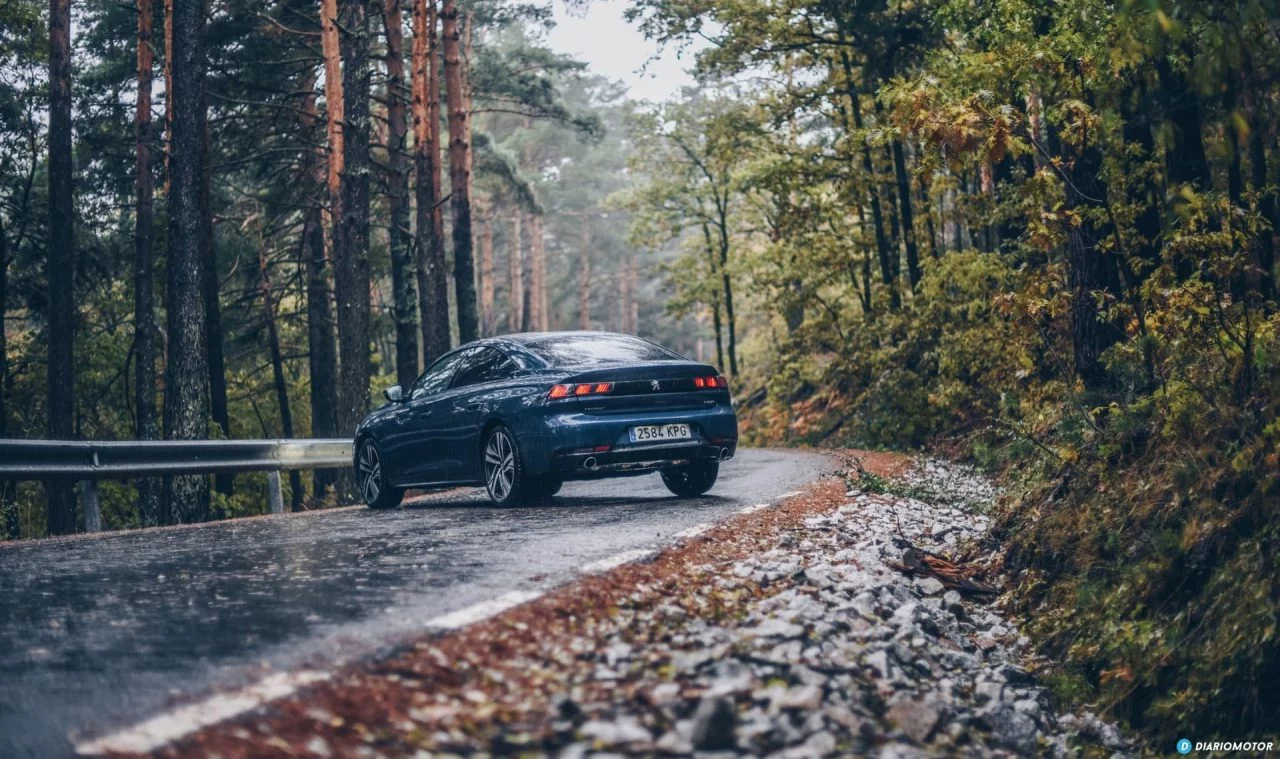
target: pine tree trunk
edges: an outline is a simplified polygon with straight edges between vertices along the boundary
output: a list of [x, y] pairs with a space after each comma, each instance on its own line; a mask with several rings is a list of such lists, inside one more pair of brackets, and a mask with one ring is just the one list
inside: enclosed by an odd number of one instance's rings
[[[306, 197], [307, 208], [299, 248], [298, 261], [305, 274], [308, 339], [309, 398], [311, 414], [311, 436], [317, 438], [337, 437], [336, 417], [338, 373], [335, 325], [331, 302], [330, 267], [326, 256], [324, 218], [318, 199], [323, 196], [326, 183], [325, 160], [318, 147], [304, 158], [305, 173], [312, 187]], [[316, 77], [313, 70], [307, 70], [299, 89], [305, 93], [300, 111], [300, 122], [305, 134], [311, 138], [319, 121], [315, 92]], [[321, 498], [334, 480], [333, 470], [315, 470], [313, 474], [313, 498]]]
[[919, 257], [914, 228], [910, 177], [907, 171], [904, 148], [900, 140], [894, 140], [892, 144], [892, 155], [899, 199], [901, 227], [906, 253], [909, 286], [913, 292], [920, 279]]
[[617, 275], [618, 281], [618, 317], [619, 331], [623, 333], [629, 333], [630, 301], [630, 273], [629, 275], [631, 254], [628, 250], [620, 264]]
[[579, 329], [588, 331], [591, 327], [590, 302], [591, 254], [591, 228], [590, 217], [584, 213], [582, 220], [578, 280]]
[[917, 205], [922, 211], [924, 217], [930, 256], [935, 260], [940, 257], [938, 242], [937, 231], [930, 201], [930, 189], [929, 182], [923, 176], [918, 179], [917, 194]]
[[[200, 186], [199, 202], [200, 234], [200, 251], [202, 270], [202, 289], [205, 302], [206, 331], [208, 350], [210, 409], [211, 418], [220, 429], [220, 436], [229, 439], [233, 437], [228, 406], [223, 335], [220, 300], [220, 277], [218, 272], [211, 203], [211, 138], [207, 116], [207, 94], [201, 75], [201, 102], [198, 115], [201, 121]], [[216, 491], [227, 497], [232, 496], [235, 473], [225, 472], [216, 474], [214, 479]]]
[[628, 286], [629, 300], [629, 332], [632, 334], [639, 334], [639, 301], [636, 295], [638, 279], [636, 262], [634, 256], [628, 260], [628, 270], [629, 282]]
[[[321, 36], [325, 75], [326, 131], [326, 179], [328, 214], [320, 214], [322, 227], [310, 244], [308, 294], [312, 381], [313, 435], [338, 437], [340, 429], [340, 395], [341, 373], [336, 335], [337, 326], [336, 303], [336, 270], [334, 274], [334, 308], [329, 307], [330, 278], [329, 267], [336, 263], [342, 243], [341, 223], [343, 216], [342, 175], [345, 162], [344, 99], [337, 0], [321, 0]], [[328, 486], [339, 486], [342, 478], [331, 470], [316, 471], [312, 482], [316, 497], [323, 497]]]
[[[5, 330], [8, 296], [8, 232], [0, 215], [0, 439], [9, 437], [7, 398], [9, 397], [9, 376], [7, 356], [7, 336]], [[5, 538], [15, 540], [20, 538], [21, 529], [14, 490], [15, 482], [0, 482], [0, 527]]]
[[[871, 153], [870, 145], [864, 137], [860, 143], [867, 198], [871, 211], [882, 281], [889, 288], [892, 308], [897, 309], [900, 305], [900, 297], [891, 264], [892, 251], [885, 227], [875, 168]], [[847, 52], [841, 50], [841, 60], [846, 88], [855, 127], [860, 133], [864, 128], [859, 93], [855, 82], [852, 61]]]
[[[277, 318], [276, 307], [270, 279], [265, 248], [260, 247], [258, 258], [260, 281], [260, 290], [263, 301], [264, 314], [268, 329], [269, 351], [273, 374], [273, 384], [280, 413], [282, 438], [290, 439], [294, 438], [294, 428], [288, 392], [288, 384], [285, 374]], [[303, 494], [300, 470], [290, 469], [289, 476], [291, 491], [291, 506], [293, 511], [301, 511]]]
[[[315, 304], [323, 287], [327, 320], [322, 327], [314, 323], [309, 328], [309, 337], [323, 341], [330, 340], [333, 347], [331, 389], [318, 390], [313, 387], [312, 402], [317, 403], [319, 393], [333, 404], [314, 423], [321, 427], [332, 421], [330, 434], [336, 437], [340, 429], [339, 405], [341, 377], [337, 340], [336, 289], [336, 264], [342, 244], [341, 224], [343, 217], [342, 175], [345, 162], [344, 99], [337, 0], [321, 0], [321, 36], [325, 75], [326, 130], [326, 181], [328, 213], [321, 216], [327, 227], [318, 244], [322, 250], [312, 249], [309, 292], [310, 303]], [[317, 496], [323, 495], [325, 485], [338, 484], [340, 477], [327, 472], [317, 473], [314, 483]], [[334, 307], [331, 311], [328, 302], [330, 286], [328, 269], [331, 265], [334, 270]], [[325, 335], [318, 334], [321, 328], [329, 330]], [[319, 377], [313, 373], [313, 384], [319, 381]], [[325, 277], [323, 282], [314, 281], [319, 276]], [[322, 355], [317, 360], [328, 358]]]
[[413, 79], [413, 105], [415, 129], [416, 221], [419, 302], [424, 364], [428, 364], [450, 349], [451, 338], [442, 208], [440, 202], [440, 141], [438, 47], [436, 0], [414, 0]]
[[521, 275], [521, 280], [523, 287], [521, 298], [522, 307], [521, 322], [521, 331], [528, 332], [537, 330], [537, 305], [534, 297], [535, 293], [534, 254], [533, 250], [535, 229], [533, 214], [523, 211], [524, 217], [523, 228], [527, 230], [528, 242], [527, 253], [522, 242]]
[[[154, 257], [152, 239], [154, 218], [152, 160], [152, 90], [154, 54], [153, 45], [154, 10], [152, 0], [138, 0], [137, 50], [136, 54], [138, 89], [135, 117], [136, 160], [135, 179], [135, 300], [134, 335], [135, 367], [135, 437], [140, 440], [156, 440], [159, 436], [156, 397], [156, 346], [157, 328], [154, 301]], [[161, 482], [153, 478], [138, 479], [138, 506], [143, 526], [153, 526], [161, 523], [160, 502]]]
[[163, 0], [163, 12], [164, 50], [163, 73], [165, 99], [164, 132], [165, 137], [162, 142], [165, 197], [167, 198], [169, 193], [171, 144], [172, 140], [173, 110], [170, 100], [173, 90], [172, 66], [173, 56], [173, 0]]
[[524, 321], [525, 307], [523, 272], [524, 266], [522, 235], [522, 215], [518, 209], [512, 219], [512, 226], [509, 259], [509, 304], [508, 321], [509, 331], [514, 333], [524, 331], [525, 327]]
[[[71, 90], [70, 0], [50, 0], [49, 117], [49, 155], [48, 159], [49, 231], [46, 277], [48, 292], [48, 353], [47, 376], [48, 408], [48, 435], [50, 439], [71, 439], [74, 433], [73, 356], [75, 309], [74, 292], [75, 244], [74, 237]], [[75, 531], [75, 501], [71, 483], [64, 481], [51, 481], [45, 484], [48, 498], [47, 525], [49, 534], [66, 534]]]
[[532, 280], [530, 293], [533, 328], [544, 333], [549, 330], [549, 315], [547, 311], [546, 272], [546, 258], [542, 216], [534, 213], [530, 218], [530, 252], [532, 267]]
[[410, 225], [409, 169], [405, 156], [405, 145], [408, 126], [406, 110], [407, 92], [405, 74], [400, 0], [384, 0], [383, 13], [386, 41], [388, 144], [388, 170], [387, 183], [389, 199], [390, 247], [392, 270], [393, 306], [396, 340], [396, 371], [398, 383], [407, 389], [418, 375], [418, 348], [417, 297]]
[[478, 338], [478, 318], [473, 255], [472, 216], [470, 189], [471, 139], [470, 106], [465, 91], [458, 6], [455, 0], [443, 0], [441, 11], [445, 83], [450, 143], [449, 152], [451, 205], [453, 214], [454, 273], [460, 343], [466, 343]]
[[339, 436], [351, 436], [366, 413], [369, 405], [368, 389], [371, 371], [370, 360], [370, 268], [368, 255], [370, 192], [370, 131], [369, 0], [342, 0], [339, 23], [346, 36], [346, 44], [342, 47], [344, 120], [344, 162], [341, 180], [342, 213], [336, 238], [340, 244], [335, 247], [336, 290], [340, 364], [338, 431]]
[[[169, 178], [169, 250], [167, 262], [167, 355], [164, 407], [164, 423], [166, 440], [193, 440], [207, 438], [210, 413], [208, 344], [202, 268], [201, 170], [204, 145], [204, 119], [201, 115], [204, 56], [202, 39], [203, 5], [200, 0], [172, 0], [172, 31], [171, 92], [168, 97], [171, 127]], [[163, 511], [169, 523], [200, 522], [208, 517], [208, 480], [201, 476], [180, 476], [165, 479]]]
[[738, 373], [736, 325], [733, 290], [729, 267], [730, 246], [728, 212], [728, 196], [718, 200], [717, 209], [718, 217], [717, 221], [719, 265], [728, 338], [728, 354], [731, 378], [736, 379]]
[[325, 71], [325, 95], [327, 118], [326, 139], [328, 148], [327, 155], [327, 184], [329, 200], [331, 239], [336, 243], [338, 237], [337, 222], [341, 217], [341, 178], [344, 162], [344, 111], [340, 43], [337, 25], [337, 0], [321, 0], [321, 25], [322, 49]]
[[1172, 185], [1187, 184], [1199, 192], [1206, 192], [1212, 189], [1211, 175], [1203, 139], [1203, 123], [1199, 97], [1193, 85], [1162, 56], [1158, 58], [1157, 67], [1168, 122], [1173, 129], [1174, 142], [1167, 156], [1169, 180]]
[[[728, 271], [727, 250], [727, 243], [721, 249], [720, 272], [722, 283], [724, 317], [727, 327], [729, 364], [731, 377], [736, 378], [738, 374], [737, 345], [732, 282]], [[634, 268], [631, 274], [634, 280]], [[637, 326], [633, 324], [633, 329]]]
[[541, 265], [541, 284], [540, 288], [541, 306], [544, 321], [543, 326], [544, 331], [561, 328], [552, 318], [552, 310], [550, 306], [550, 290], [547, 279], [548, 266], [545, 242], [544, 217], [538, 216], [538, 242]]
[[[1123, 336], [1121, 331], [1105, 319], [1098, 307], [1098, 292], [1118, 294], [1117, 269], [1097, 246], [1098, 232], [1088, 223], [1068, 227], [1066, 264], [1071, 292], [1071, 323], [1074, 369], [1088, 390], [1095, 391], [1105, 390], [1110, 384], [1110, 377], [1101, 360], [1101, 354]], [[1099, 147], [1091, 145], [1081, 149], [1070, 169], [1071, 181], [1063, 183], [1067, 208], [1074, 210], [1098, 205], [1105, 192], [1098, 178], [1102, 168], [1103, 155]]]
[[[716, 342], [717, 362], [717, 368], [721, 369], [725, 366], [723, 342], [723, 328], [721, 310], [721, 297], [713, 291], [712, 297], [713, 321]], [[708, 266], [712, 276], [716, 277], [718, 270], [718, 259], [713, 241], [709, 223], [704, 221], [701, 226], [704, 240], [704, 245], [708, 260]]]
[[865, 318], [869, 320], [873, 320], [875, 315], [872, 290], [872, 255], [870, 249], [865, 249], [862, 264], [862, 287], [863, 289], [861, 299]]
[[721, 310], [721, 306], [718, 299], [713, 302], [713, 324], [715, 336], [717, 361], [717, 368], [719, 369], [725, 366], [723, 339], [722, 335], [723, 331]]
[[494, 268], [494, 237], [491, 217], [481, 220], [479, 238], [481, 255], [480, 280], [481, 329], [484, 336], [494, 334], [496, 326], [493, 315], [495, 295]]

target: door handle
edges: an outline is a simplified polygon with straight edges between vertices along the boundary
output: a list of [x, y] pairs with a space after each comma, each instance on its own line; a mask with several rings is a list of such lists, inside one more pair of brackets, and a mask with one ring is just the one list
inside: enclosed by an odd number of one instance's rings
[[429, 408], [418, 411], [415, 416], [419, 419], [429, 417], [433, 411]]
[[480, 409], [481, 405], [480, 403], [471, 403], [465, 407], [467, 411], [475, 411]]

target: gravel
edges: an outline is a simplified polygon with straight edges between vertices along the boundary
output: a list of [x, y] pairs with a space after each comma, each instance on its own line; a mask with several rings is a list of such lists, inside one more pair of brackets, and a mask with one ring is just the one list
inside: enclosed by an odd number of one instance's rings
[[[982, 512], [998, 491], [966, 468], [925, 460], [899, 481], [901, 495], [848, 492], [846, 504], [831, 513], [805, 518], [803, 528], [779, 534], [774, 547], [717, 570], [714, 593], [767, 592], [740, 617], [725, 619], [686, 618], [672, 607], [657, 606], [630, 623], [670, 625], [672, 632], [662, 642], [634, 655], [640, 663], [625, 675], [648, 693], [648, 709], [636, 709], [636, 698], [582, 705], [583, 720], [561, 756], [670, 755], [814, 757], [867, 754], [879, 757], [1073, 755], [1086, 745], [1122, 756], [1132, 748], [1117, 729], [1090, 713], [1058, 714], [1034, 675], [1035, 662], [1026, 660], [1027, 639], [983, 599], [960, 593], [936, 576], [899, 572], [904, 544], [945, 558], [982, 537], [989, 522]], [[626, 643], [619, 637], [596, 656], [613, 664]]]

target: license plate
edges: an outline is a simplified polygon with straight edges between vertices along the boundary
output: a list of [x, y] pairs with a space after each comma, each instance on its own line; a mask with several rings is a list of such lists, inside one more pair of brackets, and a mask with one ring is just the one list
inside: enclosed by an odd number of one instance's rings
[[687, 439], [691, 438], [690, 428], [688, 424], [666, 424], [664, 425], [652, 425], [633, 427], [628, 431], [631, 443], [653, 441]]

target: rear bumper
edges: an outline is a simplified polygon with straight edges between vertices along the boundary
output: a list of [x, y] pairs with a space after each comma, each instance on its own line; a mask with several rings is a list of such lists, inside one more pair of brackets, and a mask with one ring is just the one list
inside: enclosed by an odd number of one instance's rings
[[732, 458], [736, 451], [736, 440], [726, 445], [716, 445], [701, 441], [693, 441], [675, 444], [631, 446], [615, 448], [605, 452], [564, 452], [555, 454], [551, 463], [550, 471], [568, 479], [584, 479], [594, 477], [648, 472], [700, 461], [723, 461]]
[[[554, 413], [530, 419], [526, 427], [516, 430], [526, 469], [534, 474], [554, 473], [567, 479], [577, 479], [638, 473], [699, 461], [721, 461], [735, 455], [738, 437], [736, 416], [731, 406], [724, 404], [708, 408], [680, 410], [662, 410], [614, 414]], [[635, 425], [689, 423], [692, 437], [688, 440], [638, 443], [630, 443], [628, 430]]]

